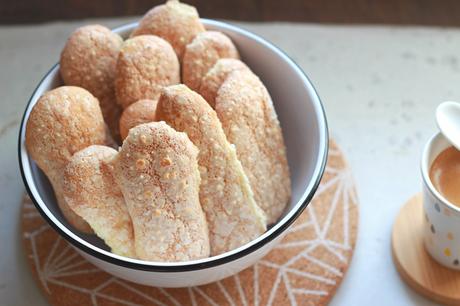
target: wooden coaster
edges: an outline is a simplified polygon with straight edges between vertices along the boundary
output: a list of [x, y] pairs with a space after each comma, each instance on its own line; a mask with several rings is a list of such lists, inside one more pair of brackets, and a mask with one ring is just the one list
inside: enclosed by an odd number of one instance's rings
[[326, 173], [313, 201], [293, 225], [280, 244], [256, 265], [243, 271], [236, 275], [212, 284], [191, 288], [169, 289], [150, 287], [134, 284], [112, 276], [96, 268], [84, 259], [43, 220], [28, 197], [25, 197], [21, 214], [24, 246], [31, 266], [32, 273], [51, 305], [69, 306], [76, 305], [215, 305], [327, 305], [341, 282], [350, 263], [356, 239], [358, 224], [358, 210], [356, 193], [351, 172], [342, 154], [335, 144], [331, 142]]
[[392, 250], [394, 262], [397, 269], [404, 281], [421, 294], [435, 301], [448, 305], [460, 305], [460, 272], [446, 268], [434, 261], [424, 248], [423, 239], [423, 217], [422, 194], [417, 194], [408, 201], [401, 209], [393, 227], [392, 236]]

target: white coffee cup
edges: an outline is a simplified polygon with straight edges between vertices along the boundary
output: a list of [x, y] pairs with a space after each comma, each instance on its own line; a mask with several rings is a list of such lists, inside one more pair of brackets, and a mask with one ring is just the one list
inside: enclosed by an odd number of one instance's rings
[[423, 188], [424, 228], [424, 242], [427, 252], [439, 263], [449, 268], [453, 269], [460, 270], [460, 208], [451, 203], [436, 189], [431, 181], [429, 173], [432, 164], [438, 155], [443, 151], [452, 145], [449, 142], [440, 132], [431, 138], [426, 144], [422, 154], [421, 169], [423, 184]]

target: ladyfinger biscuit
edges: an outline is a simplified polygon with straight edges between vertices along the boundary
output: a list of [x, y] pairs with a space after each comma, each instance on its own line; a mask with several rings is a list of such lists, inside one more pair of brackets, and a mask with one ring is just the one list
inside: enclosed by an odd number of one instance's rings
[[202, 79], [198, 93], [210, 104], [212, 108], [215, 108], [215, 99], [217, 95], [218, 90], [227, 77], [230, 73], [236, 70], [249, 70], [249, 68], [241, 61], [237, 59], [223, 58], [218, 60], [215, 64], [206, 74]]
[[134, 247], [134, 236], [132, 223], [121, 191], [115, 181], [110, 168], [109, 162], [117, 155], [117, 151], [109, 147], [97, 145], [92, 145], [74, 154], [70, 161], [66, 166], [63, 179], [64, 183], [64, 197], [70, 208], [87, 222], [98, 236], [105, 241], [113, 253], [127, 257], [136, 258]]
[[276, 222], [285, 208], [291, 193], [289, 170], [286, 155], [286, 151], [280, 125], [272, 102], [268, 92], [258, 77], [248, 70], [239, 70], [231, 73], [222, 85], [218, 91], [215, 109], [229, 142], [235, 144], [238, 157], [249, 179], [256, 201], [267, 215], [269, 224]]
[[190, 44], [187, 45], [184, 54], [182, 64], [182, 82], [191, 89], [196, 91], [200, 88], [201, 80], [220, 58], [233, 58], [238, 59], [239, 55], [237, 50], [232, 41], [223, 33], [215, 31], [205, 31], [197, 35]]
[[140, 124], [155, 121], [155, 113], [157, 105], [158, 100], [143, 99], [138, 101], [134, 103], [129, 106], [124, 110], [120, 119], [119, 125], [120, 133], [122, 140], [126, 138], [130, 129]]
[[74, 153], [93, 144], [106, 144], [110, 142], [100, 108], [98, 100], [85, 89], [71, 86], [62, 86], [47, 92], [40, 98], [31, 111], [26, 128], [26, 147], [31, 157], [46, 174], [52, 185], [60, 208], [67, 221], [77, 229], [84, 232], [91, 232], [89, 225], [69, 208], [62, 195], [62, 180], [64, 170]]
[[121, 148], [120, 152], [113, 162], [115, 178], [124, 196], [133, 223], [136, 255], [141, 259], [159, 261], [184, 261], [202, 258], [209, 256], [209, 237], [206, 220], [199, 201], [200, 175], [198, 169], [197, 156], [198, 150], [184, 133], [179, 133], [163, 122], [153, 122], [139, 125], [131, 129]]
[[184, 85], [176, 85], [164, 88], [159, 100], [157, 111], [157, 118], [165, 121], [175, 129], [187, 133], [190, 139], [199, 149], [198, 162], [201, 176], [200, 201], [206, 216], [210, 235], [211, 255], [217, 255], [232, 250], [249, 242], [264, 233], [266, 229], [266, 217], [254, 200], [252, 191], [242, 166], [238, 160], [234, 147], [227, 141], [216, 113], [200, 95], [192, 91]]
[[137, 101], [143, 99], [149, 99], [156, 100], [160, 93], [162, 87], [180, 83], [180, 69], [178, 60], [176, 55], [170, 44], [162, 38], [151, 35], [142, 35], [126, 40], [120, 51], [116, 68], [117, 73], [115, 83], [115, 90], [118, 103], [124, 108]]
[[190, 43], [197, 34], [206, 31], [200, 20], [197, 10], [192, 6], [181, 3], [176, 0], [169, 0], [165, 4], [156, 6], [146, 13], [146, 14], [141, 20], [138, 27], [132, 32], [131, 37], [148, 34], [152, 35], [156, 35], [168, 41], [173, 47], [179, 59], [181, 59], [185, 50], [185, 46]]
[[61, 53], [60, 64], [60, 73], [65, 84], [82, 87], [91, 92], [99, 101], [103, 116], [115, 140], [119, 141], [118, 123], [121, 112], [121, 107], [116, 103], [114, 84], [117, 58], [123, 42], [122, 38], [117, 34], [112, 32], [106, 27], [99, 25], [87, 25], [79, 28], [71, 34], [66, 43], [64, 48]]

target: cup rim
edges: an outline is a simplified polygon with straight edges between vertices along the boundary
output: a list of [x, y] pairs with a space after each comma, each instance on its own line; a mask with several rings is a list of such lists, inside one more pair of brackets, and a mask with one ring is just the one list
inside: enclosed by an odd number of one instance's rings
[[[423, 150], [421, 162], [421, 167], [422, 179], [424, 183], [427, 188], [436, 199], [437, 201], [455, 211], [460, 215], [460, 208], [451, 203], [439, 192], [433, 184], [430, 178], [429, 174], [429, 170], [431, 166], [429, 162], [430, 157], [434, 142], [439, 139], [445, 139], [448, 141], [441, 132], [437, 132], [432, 136], [430, 138], [425, 145]], [[436, 157], [440, 154], [439, 153]]]
[[[318, 158], [312, 176], [299, 200], [288, 213], [271, 228], [259, 237], [236, 249], [219, 255], [192, 261], [176, 262], [160, 262], [135, 259], [117, 255], [99, 248], [76, 235], [72, 229], [68, 228], [53, 215], [42, 199], [34, 183], [29, 162], [29, 156], [25, 147], [25, 132], [27, 120], [32, 108], [32, 102], [39, 93], [41, 86], [53, 75], [59, 70], [59, 63], [55, 64], [45, 75], [34, 90], [26, 106], [20, 125], [18, 144], [19, 167], [25, 187], [32, 201], [45, 220], [62, 236], [76, 248], [100, 260], [123, 267], [137, 270], [161, 272], [180, 272], [200, 270], [222, 265], [239, 259], [259, 249], [280, 235], [291, 225], [309, 204], [319, 185], [321, 179], [325, 171], [328, 153], [328, 127], [324, 107], [316, 90], [307, 76], [297, 64], [286, 54], [280, 49], [266, 40], [242, 28], [219, 21], [207, 19], [201, 19], [205, 26], [212, 26], [231, 31], [247, 37], [270, 49], [287, 62], [302, 80], [311, 95], [319, 126], [319, 139]], [[118, 33], [132, 29], [136, 26], [138, 22], [134, 22], [117, 27], [111, 30]]]

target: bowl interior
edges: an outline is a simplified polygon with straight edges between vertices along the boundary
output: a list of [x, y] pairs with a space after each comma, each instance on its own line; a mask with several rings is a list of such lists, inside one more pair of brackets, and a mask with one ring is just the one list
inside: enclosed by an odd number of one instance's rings
[[[283, 53], [278, 49], [262, 39], [244, 30], [225, 23], [204, 19], [203, 22], [208, 30], [219, 30], [230, 36], [240, 52], [242, 59], [262, 80], [270, 92], [281, 124], [286, 145], [291, 174], [292, 188], [292, 198], [280, 220], [263, 235], [250, 243], [237, 249], [218, 256], [191, 262], [177, 263], [151, 263], [119, 256], [109, 253], [104, 243], [93, 235], [84, 235], [73, 230], [63, 217], [58, 207], [49, 182], [46, 177], [27, 154], [24, 143], [25, 125], [31, 109], [43, 92], [63, 84], [59, 76], [59, 66], [57, 65], [48, 73], [39, 85], [32, 97], [25, 113], [20, 136], [20, 153], [23, 175], [31, 195], [44, 214], [50, 219], [51, 223], [69, 237], [71, 241], [78, 246], [83, 246], [105, 255], [121, 260], [158, 265], [184, 265], [209, 261], [237, 253], [265, 240], [270, 240], [271, 235], [280, 233], [308, 203], [315, 191], [324, 170], [327, 153], [327, 129], [324, 111], [317, 95], [311, 84], [300, 69]], [[130, 24], [113, 30], [126, 38], [137, 24]]]

